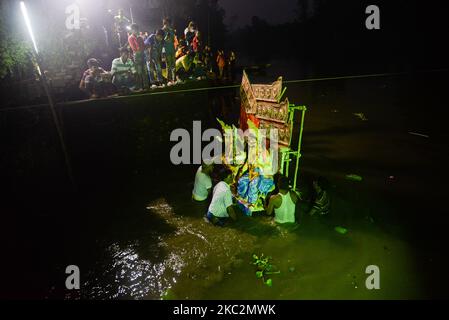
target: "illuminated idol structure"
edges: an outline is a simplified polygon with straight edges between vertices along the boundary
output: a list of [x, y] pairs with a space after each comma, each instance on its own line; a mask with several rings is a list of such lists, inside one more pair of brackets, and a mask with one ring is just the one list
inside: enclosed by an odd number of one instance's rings
[[[264, 210], [267, 196], [275, 189], [274, 176], [279, 173], [288, 177], [290, 173], [294, 173], [292, 190], [296, 190], [299, 162], [301, 155], [301, 143], [306, 107], [290, 104], [287, 98], [282, 98], [286, 90], [283, 86], [282, 77], [271, 84], [251, 84], [244, 71], [240, 90], [241, 104], [240, 129], [220, 122], [225, 135], [225, 141], [231, 141], [231, 143], [226, 143], [223, 162], [233, 171], [235, 184], [234, 195], [244, 213], [249, 216], [256, 212]], [[301, 113], [297, 116], [300, 125], [294, 130], [296, 111]], [[296, 160], [295, 167], [290, 170], [290, 163]], [[297, 133], [292, 141], [294, 131]]]

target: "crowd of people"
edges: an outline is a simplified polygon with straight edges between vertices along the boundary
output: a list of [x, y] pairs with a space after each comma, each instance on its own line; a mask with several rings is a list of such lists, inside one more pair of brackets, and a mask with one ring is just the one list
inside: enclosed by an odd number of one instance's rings
[[[236, 181], [232, 170], [224, 166], [217, 166], [211, 163], [203, 162], [196, 172], [192, 194], [193, 201], [197, 203], [209, 204], [206, 211], [206, 220], [211, 223], [217, 226], [224, 226], [230, 221], [236, 221], [238, 218], [238, 206], [232, 190], [235, 190]], [[297, 206], [302, 199], [299, 194], [290, 188], [290, 182], [288, 178], [282, 175], [278, 174], [274, 176], [276, 188], [266, 199], [265, 204], [265, 214], [272, 217], [276, 224], [283, 225], [293, 224], [297, 223]], [[320, 177], [313, 180], [313, 194], [311, 198], [311, 208], [308, 213], [312, 216], [324, 216], [329, 213], [330, 205], [330, 199], [327, 190], [327, 183], [324, 178]]]
[[132, 22], [123, 15], [123, 11], [119, 10], [118, 14], [115, 18], [115, 31], [119, 46], [119, 56], [112, 61], [110, 72], [104, 69], [96, 58], [90, 58], [87, 62], [88, 69], [84, 72], [78, 87], [91, 98], [108, 96], [114, 94], [125, 94], [131, 92], [148, 90], [176, 85], [189, 80], [220, 79], [234, 81], [236, 74], [236, 56], [234, 52], [226, 53], [222, 50], [218, 50], [215, 56], [210, 46], [203, 45], [201, 34], [193, 20], [189, 23], [181, 37], [179, 37], [169, 18], [163, 19], [162, 26], [150, 34], [141, 30], [138, 24]]

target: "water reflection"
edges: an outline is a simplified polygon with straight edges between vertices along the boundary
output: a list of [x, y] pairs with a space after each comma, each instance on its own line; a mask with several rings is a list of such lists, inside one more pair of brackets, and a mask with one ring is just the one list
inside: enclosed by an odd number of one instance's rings
[[[87, 298], [108, 299], [160, 299], [169, 291], [169, 297], [177, 299], [243, 299], [356, 298], [387, 298], [396, 294], [406, 284], [397, 276], [414, 273], [407, 265], [410, 261], [409, 249], [405, 243], [383, 233], [365, 230], [364, 221], [355, 222], [351, 232], [344, 236], [336, 233], [331, 226], [316, 220], [307, 221], [299, 227], [278, 227], [265, 217], [242, 218], [237, 223], [225, 228], [219, 228], [205, 222], [201, 214], [188, 213], [196, 208], [181, 194], [178, 199], [159, 198], [147, 205], [146, 215], [155, 216], [169, 224], [172, 231], [149, 238], [145, 233], [137, 239], [112, 243], [106, 247], [105, 258], [100, 260], [83, 287], [87, 288]], [[269, 288], [257, 279], [251, 259], [253, 253], [269, 255], [282, 273], [273, 277], [273, 287]], [[361, 288], [364, 281], [366, 266], [373, 263], [388, 271], [382, 276], [391, 282], [391, 287], [380, 294], [366, 291]], [[392, 259], [391, 249], [395, 247], [395, 259]], [[414, 291], [408, 289], [408, 295], [413, 297]], [[176, 210], [183, 210], [181, 215]], [[384, 250], [386, 245], [390, 250]]]

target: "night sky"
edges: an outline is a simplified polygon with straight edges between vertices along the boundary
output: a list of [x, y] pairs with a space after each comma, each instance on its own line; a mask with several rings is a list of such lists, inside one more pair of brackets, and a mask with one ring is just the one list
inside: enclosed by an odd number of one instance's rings
[[222, 0], [218, 2], [226, 11], [226, 24], [232, 29], [245, 26], [246, 25], [251, 24], [251, 18], [254, 16], [258, 16], [271, 24], [277, 24], [291, 21], [296, 17], [297, 0], [259, 0], [255, 1], [241, 0]]

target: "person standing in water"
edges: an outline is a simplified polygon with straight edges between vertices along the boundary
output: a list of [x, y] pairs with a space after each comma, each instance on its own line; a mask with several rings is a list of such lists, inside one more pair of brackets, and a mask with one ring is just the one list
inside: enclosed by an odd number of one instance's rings
[[313, 181], [313, 188], [315, 193], [311, 211], [308, 213], [312, 216], [316, 215], [320, 216], [324, 216], [328, 214], [330, 210], [330, 198], [326, 190], [328, 184], [326, 178], [320, 177]]
[[206, 216], [209, 222], [213, 223], [214, 225], [223, 226], [230, 217], [234, 222], [237, 218], [236, 213], [233, 206], [232, 194], [230, 186], [233, 182], [233, 174], [230, 169], [226, 168], [221, 174], [221, 180], [215, 187], [213, 191], [213, 196]]
[[284, 176], [280, 176], [277, 182], [277, 186], [280, 192], [276, 195], [271, 196], [266, 211], [267, 215], [272, 215], [274, 211], [274, 218], [275, 222], [280, 224], [291, 223], [295, 223], [295, 214], [296, 204], [299, 199], [298, 195], [292, 190], [290, 189], [289, 182], [288, 178]]
[[211, 192], [212, 185], [212, 181], [211, 176], [213, 169], [213, 163], [207, 164], [204, 162], [198, 169], [195, 176], [194, 189], [193, 187], [192, 196], [193, 200], [199, 202], [203, 202], [207, 200]]

